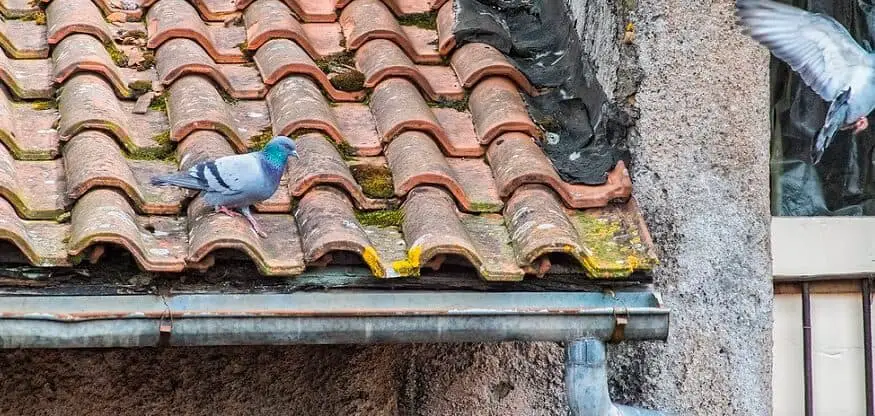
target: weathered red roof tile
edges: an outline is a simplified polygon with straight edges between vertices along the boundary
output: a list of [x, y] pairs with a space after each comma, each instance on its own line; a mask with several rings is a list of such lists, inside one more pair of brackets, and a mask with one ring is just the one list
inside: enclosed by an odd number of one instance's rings
[[382, 259], [380, 253], [371, 241], [365, 229], [357, 220], [351, 203], [343, 192], [335, 188], [319, 186], [310, 190], [300, 199], [294, 213], [300, 230], [305, 261], [309, 264], [318, 262], [325, 256], [337, 251], [357, 253], [371, 269], [372, 273], [378, 277], [387, 277], [393, 275], [390, 259]]
[[127, 98], [135, 97], [136, 91], [129, 86], [144, 82], [148, 85], [156, 78], [154, 70], [142, 71], [117, 67], [101, 42], [97, 39], [91, 36], [83, 34], [73, 34], [66, 37], [56, 45], [52, 53], [52, 59], [54, 63], [53, 78], [54, 83], [62, 84], [73, 74], [83, 72], [91, 72], [101, 75], [114, 87], [116, 92], [120, 97]]
[[247, 254], [259, 268], [260, 272], [266, 275], [296, 275], [302, 273], [305, 267], [300, 239], [294, 217], [287, 214], [253, 214], [267, 235], [264, 239], [254, 233], [246, 220], [239, 217], [234, 218], [221, 213], [213, 213], [212, 208], [204, 205], [202, 198], [198, 198], [189, 205], [189, 226], [190, 244], [186, 261], [189, 268], [207, 268], [215, 262], [213, 251], [224, 249], [236, 250]]
[[508, 201], [505, 211], [505, 217], [517, 251], [523, 263], [534, 264], [538, 258], [551, 253], [566, 253], [579, 261], [592, 278], [626, 277], [632, 273], [650, 270], [657, 262], [652, 250], [652, 243], [646, 229], [640, 221], [640, 215], [634, 202], [580, 211], [566, 210], [557, 197], [550, 189], [540, 185], [528, 185], [519, 189]]
[[449, 56], [451, 51], [455, 48], [456, 44], [453, 29], [455, 18], [453, 1], [446, 1], [440, 8], [438, 12], [437, 19], [438, 45], [438, 50], [442, 56]]
[[[396, 16], [402, 16], [406, 15], [427, 13], [437, 9], [448, 0], [382, 0]], [[347, 4], [350, 0], [346, 0]]]
[[195, 42], [189, 39], [181, 38], [176, 38], [164, 42], [158, 49], [155, 56], [158, 75], [163, 85], [168, 86], [181, 77], [188, 75], [203, 75], [211, 79], [231, 97], [239, 99], [250, 99], [263, 98], [267, 90], [257, 70], [250, 66], [242, 64], [218, 64]]
[[120, 101], [106, 81], [96, 75], [86, 74], [77, 74], [68, 79], [59, 96], [58, 103], [61, 114], [58, 129], [62, 139], [66, 140], [87, 129], [96, 129], [111, 133], [130, 153], [137, 154], [160, 152], [163, 146], [158, 140], [168, 129], [166, 115], [162, 112], [151, 111], [145, 114], [135, 114], [131, 111], [135, 103]]
[[530, 95], [535, 95], [535, 90], [525, 75], [509, 62], [501, 52], [489, 45], [482, 43], [468, 43], [459, 48], [453, 54], [451, 61], [452, 66], [465, 88], [472, 88], [483, 79], [494, 76], [503, 76], [513, 81], [521, 89]]
[[13, 20], [0, 20], [0, 48], [8, 55], [14, 59], [34, 59], [47, 58], [49, 54], [49, 48], [46, 33], [46, 26], [37, 24], [33, 21]]
[[329, 105], [316, 84], [309, 78], [298, 76], [289, 76], [278, 82], [269, 92], [267, 101], [272, 115], [273, 131], [276, 134], [292, 135], [296, 130], [318, 130], [326, 134], [339, 144], [353, 148], [356, 154], [366, 156], [379, 154], [382, 148], [368, 108], [362, 104], [338, 104], [333, 107]]
[[386, 39], [395, 42], [415, 63], [441, 63], [441, 56], [432, 44], [437, 40], [437, 32], [412, 26], [401, 26], [384, 3], [379, 0], [354, 0], [344, 8], [339, 20], [347, 40], [347, 49], [356, 50], [370, 40], [379, 39]]
[[349, 194], [357, 208], [363, 210], [386, 209], [389, 205], [385, 199], [372, 198], [366, 195], [362, 187], [356, 180], [346, 162], [332, 143], [320, 134], [309, 133], [296, 138], [296, 143], [300, 158], [289, 160], [289, 170], [291, 194], [296, 197], [300, 197], [312, 188], [322, 185], [331, 185], [344, 190]]
[[630, 198], [632, 187], [631, 178], [622, 161], [611, 171], [605, 184], [596, 186], [588, 185], [575, 185], [562, 181], [549, 160], [530, 136], [518, 133], [510, 133], [501, 136], [492, 143], [487, 154], [500, 194], [504, 198], [508, 197], [519, 187], [525, 184], [541, 184], [551, 187], [561, 196], [566, 205], [572, 208], [587, 208], [603, 206], [615, 200], [624, 200]]
[[535, 136], [540, 136], [540, 131], [531, 119], [517, 87], [505, 77], [490, 77], [477, 84], [472, 91], [469, 100], [469, 106], [480, 143], [487, 144], [500, 135], [509, 132], [520, 132]]
[[[214, 159], [235, 154], [235, 150], [224, 136], [214, 131], [198, 130], [189, 135], [176, 146], [176, 154], [179, 161], [179, 170], [183, 171], [189, 169], [197, 163], [206, 160]], [[291, 209], [291, 196], [288, 190], [288, 178], [284, 177], [279, 188], [272, 197], [255, 205], [255, 211], [262, 212], [288, 213]]]
[[[119, 7], [117, 7], [120, 2], [109, 0], [92, 0], [104, 15], [121, 14], [125, 16], [125, 21], [130, 22], [135, 22], [141, 20], [143, 13], [143, 8], [151, 4], [152, 1], [146, 1], [150, 4], [138, 4], [143, 1], [125, 1], [126, 4], [135, 5], [138, 7], [128, 9]], [[40, 3], [46, 5], [52, 2], [54, 0], [39, 0]], [[18, 1], [25, 1], [23, 0], [15, 0]], [[26, 0], [29, 2], [32, 0]]]
[[61, 160], [37, 161], [16, 161], [5, 148], [0, 147], [0, 196], [12, 204], [20, 217], [28, 219], [53, 219], [64, 212], [66, 205], [63, 190], [65, 185], [64, 170]]
[[32, 104], [27, 102], [13, 102], [4, 87], [0, 86], [0, 140], [9, 150], [14, 158], [22, 160], [51, 160], [58, 156], [59, 138], [58, 132], [53, 126], [58, 117], [58, 112], [51, 103], [45, 108], [37, 107], [43, 103]]
[[411, 263], [420, 267], [438, 256], [456, 255], [466, 258], [485, 280], [521, 280], [524, 274], [522, 269], [516, 265], [513, 250], [507, 230], [503, 225], [504, 221], [500, 215], [492, 214], [475, 215], [460, 213], [457, 209], [452, 197], [441, 189], [422, 185], [409, 192], [403, 207], [404, 214], [403, 231], [408, 247], [408, 257]]
[[69, 266], [70, 262], [67, 255], [66, 242], [70, 228], [68, 224], [60, 224], [55, 221], [29, 221], [20, 219], [11, 204], [4, 199], [0, 198], [0, 240], [8, 241], [17, 247], [33, 265], [46, 267]]
[[113, 42], [112, 30], [109, 25], [104, 19], [98, 6], [90, 0], [52, 0], [46, 8], [47, 41], [51, 46], [58, 43], [64, 38], [74, 33], [88, 34], [97, 37], [103, 43]]
[[500, 212], [503, 204], [499, 196], [489, 168], [482, 159], [452, 158], [445, 158], [438, 147], [431, 138], [420, 132], [411, 131], [399, 134], [386, 148], [385, 152], [394, 178], [394, 187], [397, 195], [403, 196], [419, 185], [432, 185], [443, 186], [454, 196], [464, 210], [470, 212]]
[[187, 249], [185, 219], [167, 216], [138, 216], [125, 197], [114, 189], [94, 189], [78, 199], [72, 211], [69, 250], [71, 256], [84, 255], [89, 248], [109, 244], [123, 247], [131, 253], [140, 267], [146, 270], [158, 272], [181, 272], [184, 268]]
[[[291, 9], [298, 18], [305, 22], [317, 22], [328, 23], [333, 22], [337, 19], [335, 8], [336, 3], [335, 0], [284, 0], [284, 6]], [[250, 10], [250, 4], [258, 3], [258, 0], [237, 0], [237, 8], [240, 10]]]
[[91, 190], [98, 188], [116, 188], [125, 193], [134, 203], [138, 212], [149, 214], [180, 214], [184, 191], [174, 187], [158, 187], [150, 184], [150, 178], [155, 175], [171, 173], [176, 171], [176, 163], [159, 160], [136, 160], [126, 159], [118, 145], [111, 137], [94, 130], [88, 130], [71, 138], [63, 149], [67, 181], [66, 193], [69, 198], [75, 200]]
[[257, 0], [245, 9], [244, 18], [247, 35], [247, 50], [257, 50], [270, 39], [288, 39], [297, 43], [314, 59], [319, 59], [331, 55], [343, 52], [344, 48], [341, 44], [344, 40], [340, 25], [336, 23], [313, 23], [301, 24], [292, 14], [288, 7], [279, 0]]
[[0, 0], [0, 14], [3, 17], [8, 19], [13, 18], [21, 18], [39, 10], [39, 8], [29, 0]]
[[170, 138], [175, 141], [180, 141], [193, 132], [199, 130], [214, 130], [224, 135], [238, 152], [246, 151], [251, 137], [259, 135], [261, 131], [269, 126], [269, 115], [267, 107], [263, 101], [239, 101], [233, 104], [227, 103], [208, 79], [197, 75], [189, 75], [177, 79], [168, 90], [167, 106], [170, 125]]
[[[451, 109], [433, 109], [437, 110], [448, 110], [454, 113], [442, 112], [443, 117], [439, 119], [422, 97], [417, 89], [407, 79], [397, 78], [390, 78], [377, 85], [372, 94], [370, 105], [377, 123], [377, 127], [384, 141], [389, 142], [401, 132], [415, 130], [425, 132], [435, 138], [449, 155], [458, 157], [479, 156], [486, 151], [477, 141], [476, 136], [464, 134], [447, 134], [449, 130], [458, 133], [471, 131], [470, 120], [461, 113]], [[445, 127], [442, 123], [452, 124]], [[468, 128], [464, 125], [468, 121]]]
[[432, 100], [458, 100], [464, 98], [465, 94], [452, 70], [446, 66], [422, 65], [416, 65], [410, 59], [394, 42], [383, 39], [377, 39], [364, 43], [356, 53], [356, 65], [366, 76], [364, 87], [372, 88], [389, 77], [397, 76], [406, 78], [415, 84]]
[[53, 90], [51, 80], [51, 61], [47, 59], [10, 59], [4, 54], [0, 52], [0, 79], [11, 91], [15, 96], [25, 99], [48, 99], [53, 97]]
[[234, 0], [193, 0], [192, 2], [205, 21], [222, 22], [237, 12], [237, 8]]
[[217, 63], [243, 63], [247, 60], [238, 45], [244, 44], [246, 37], [243, 27], [218, 25], [206, 25], [200, 18], [197, 12], [190, 4], [183, 0], [162, 0], [152, 5], [147, 14], [146, 19], [149, 37], [147, 45], [150, 48], [157, 48], [166, 41], [175, 38], [186, 38], [197, 42]]
[[293, 75], [306, 75], [316, 81], [333, 101], [359, 101], [365, 96], [364, 91], [357, 91], [349, 92], [336, 89], [331, 83], [328, 77], [298, 44], [286, 39], [275, 39], [266, 43], [258, 49], [254, 57], [255, 62], [265, 83], [269, 85], [274, 85], [286, 76]]

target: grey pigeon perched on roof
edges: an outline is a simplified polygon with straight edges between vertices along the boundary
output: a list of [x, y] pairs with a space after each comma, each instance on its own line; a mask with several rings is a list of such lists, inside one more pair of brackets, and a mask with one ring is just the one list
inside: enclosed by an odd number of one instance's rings
[[251, 213], [250, 206], [271, 197], [277, 189], [289, 156], [298, 157], [294, 141], [286, 136], [276, 136], [271, 139], [262, 150], [244, 154], [221, 157], [215, 160], [201, 161], [184, 172], [154, 177], [150, 180], [153, 185], [170, 185], [202, 191], [205, 202], [214, 207], [216, 212], [222, 212], [230, 216], [240, 216], [234, 209], [239, 209], [259, 236], [266, 237], [265, 233], [261, 230]]
[[848, 31], [832, 17], [822, 14], [809, 12], [798, 8], [768, 0], [737, 0], [736, 13], [745, 33], [769, 49], [775, 56], [788, 64], [790, 68], [799, 74], [802, 80], [827, 102], [831, 102], [824, 124], [817, 136], [812, 153], [813, 163], [818, 163], [837, 131], [852, 128], [854, 136], [868, 127], [868, 115], [875, 107], [875, 57], [854, 40]]

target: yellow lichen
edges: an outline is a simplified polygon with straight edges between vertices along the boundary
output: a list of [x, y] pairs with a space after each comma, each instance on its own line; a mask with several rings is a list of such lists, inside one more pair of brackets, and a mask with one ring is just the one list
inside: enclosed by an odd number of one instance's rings
[[40, 100], [31, 102], [31, 108], [38, 111], [48, 110], [53, 109], [57, 109], [58, 107], [57, 101], [53, 100]]
[[38, 25], [46, 25], [46, 13], [42, 10], [39, 10], [32, 12], [21, 17], [20, 20], [25, 21], [32, 21]]
[[407, 250], [407, 259], [395, 261], [391, 264], [395, 272], [402, 276], [419, 276], [420, 272], [421, 258], [422, 249], [421, 246], [414, 246]]
[[583, 263], [588, 272], [594, 277], [608, 278], [613, 277], [624, 277], [641, 268], [648, 268], [653, 264], [653, 260], [645, 253], [639, 250], [632, 241], [637, 237], [637, 230], [626, 227], [621, 221], [611, 218], [600, 218], [588, 214], [576, 215], [576, 221], [583, 245]]
[[373, 246], [368, 246], [363, 250], [362, 255], [363, 261], [368, 265], [374, 275], [379, 278], [385, 277], [386, 273], [382, 266], [379, 255]]

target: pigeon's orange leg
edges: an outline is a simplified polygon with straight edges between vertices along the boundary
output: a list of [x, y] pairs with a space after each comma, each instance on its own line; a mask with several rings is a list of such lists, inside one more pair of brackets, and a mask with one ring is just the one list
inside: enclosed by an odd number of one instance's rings
[[854, 127], [853, 135], [856, 135], [868, 128], [868, 120], [866, 116], [859, 118], [853, 125]]
[[224, 206], [219, 206], [215, 208], [215, 212], [220, 212], [232, 217], [239, 217], [242, 215], [241, 214], [235, 211]]
[[266, 234], [260, 227], [251, 212], [249, 207], [242, 208], [242, 211], [244, 216], [249, 222], [254, 232], [260, 237], [265, 238]]

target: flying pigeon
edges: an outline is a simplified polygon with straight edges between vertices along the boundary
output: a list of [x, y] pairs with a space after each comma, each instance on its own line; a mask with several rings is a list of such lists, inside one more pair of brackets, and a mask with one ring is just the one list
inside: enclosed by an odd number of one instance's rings
[[813, 163], [817, 164], [838, 130], [853, 129], [854, 136], [868, 127], [868, 116], [875, 106], [875, 56], [855, 41], [847, 30], [833, 18], [824, 14], [814, 13], [770, 0], [737, 0], [736, 13], [744, 32], [763, 45], [800, 75], [801, 79], [824, 100], [831, 103], [823, 125], [815, 141], [812, 156]]
[[251, 225], [253, 230], [261, 237], [266, 236], [250, 212], [250, 206], [271, 197], [277, 189], [289, 156], [298, 157], [294, 141], [286, 136], [276, 136], [271, 139], [262, 150], [244, 154], [221, 157], [215, 160], [201, 161], [184, 172], [153, 177], [150, 182], [154, 185], [163, 186], [169, 185], [203, 191], [205, 202], [214, 207], [215, 211], [234, 217], [241, 215], [233, 209], [239, 209]]

